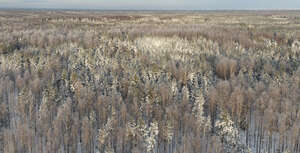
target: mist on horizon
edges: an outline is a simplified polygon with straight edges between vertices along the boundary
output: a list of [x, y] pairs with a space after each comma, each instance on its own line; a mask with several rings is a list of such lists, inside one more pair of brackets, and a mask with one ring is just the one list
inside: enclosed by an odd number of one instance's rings
[[172, 0], [167, 0], [163, 1], [157, 0], [149, 1], [131, 0], [130, 2], [126, 2], [121, 0], [114, 0], [108, 1], [100, 0], [88, 0], [84, 1], [80, 0], [0, 0], [0, 8], [47, 8], [70, 9], [86, 9], [123, 10], [207, 10], [230, 9], [236, 10], [243, 9], [300, 9], [300, 0], [288, 0], [284, 1], [278, 0], [263, 0], [265, 1], [257, 0], [246, 0], [242, 1], [236, 0], [228, 0], [220, 2], [216, 0], [179, 0], [175, 2]]

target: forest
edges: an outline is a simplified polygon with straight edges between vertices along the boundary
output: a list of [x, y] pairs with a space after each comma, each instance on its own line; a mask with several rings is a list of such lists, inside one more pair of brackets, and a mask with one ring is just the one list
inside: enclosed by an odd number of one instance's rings
[[300, 11], [159, 11], [107, 11], [43, 10], [0, 10], [0, 153], [300, 153]]

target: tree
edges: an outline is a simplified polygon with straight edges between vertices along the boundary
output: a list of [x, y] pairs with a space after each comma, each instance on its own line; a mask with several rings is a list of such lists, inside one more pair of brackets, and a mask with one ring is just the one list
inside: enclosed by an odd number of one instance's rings
[[[17, 108], [19, 117], [20, 117], [22, 122], [27, 122], [28, 119], [29, 121], [28, 115], [29, 111], [28, 108], [30, 107], [28, 107], [30, 103], [33, 99], [29, 97], [29, 95], [27, 91], [28, 91], [28, 88], [24, 89], [24, 87], [19, 94], [18, 99], [18, 103]], [[32, 95], [31, 92], [30, 95]]]
[[82, 129], [81, 137], [83, 146], [85, 149], [85, 151], [83, 152], [92, 153], [93, 151], [93, 130], [92, 123], [89, 119], [88, 117], [84, 117], [82, 121], [82, 127], [81, 131]]
[[227, 57], [224, 57], [220, 58], [216, 66], [216, 72], [219, 77], [225, 80], [226, 80], [233, 77], [235, 74], [237, 70], [237, 62], [235, 60], [226, 58]]
[[240, 153], [249, 153], [251, 152], [249, 148], [241, 142], [241, 141], [239, 137], [239, 132], [237, 128], [235, 127], [234, 123], [231, 119], [229, 115], [225, 113], [222, 113], [219, 120], [217, 121], [216, 126], [216, 132], [217, 134], [220, 138], [224, 148], [224, 152], [227, 153], [237, 152]]
[[113, 120], [110, 118], [109, 118], [104, 126], [100, 129], [98, 129], [97, 139], [98, 145], [98, 150], [102, 151], [106, 149], [105, 146], [107, 144], [108, 144], [107, 140], [111, 133], [111, 131], [113, 128]]
[[194, 106], [193, 107], [192, 112], [194, 115], [196, 119], [196, 123], [198, 126], [198, 128], [202, 129], [205, 136], [210, 130], [211, 126], [211, 124], [210, 117], [206, 117], [203, 115], [204, 111], [204, 109], [203, 109], [205, 101], [203, 95], [201, 91], [196, 91], [195, 98]]

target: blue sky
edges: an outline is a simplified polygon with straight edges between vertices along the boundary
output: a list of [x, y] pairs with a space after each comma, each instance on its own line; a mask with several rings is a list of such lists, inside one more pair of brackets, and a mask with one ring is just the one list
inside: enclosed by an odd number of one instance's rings
[[141, 10], [150, 9], [158, 10], [162, 9], [171, 10], [175, 9], [190, 10], [195, 10], [218, 9], [300, 9], [300, 0], [0, 0], [0, 8], [51, 8], [82, 9], [128, 9]]

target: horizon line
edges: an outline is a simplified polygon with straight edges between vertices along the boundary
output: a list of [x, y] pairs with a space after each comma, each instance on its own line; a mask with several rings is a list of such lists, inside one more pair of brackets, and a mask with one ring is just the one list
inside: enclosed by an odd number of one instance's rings
[[234, 9], [230, 8], [214, 9], [179, 9], [181, 8], [175, 9], [115, 9], [91, 8], [49, 8], [37, 7], [32, 8], [14, 7], [1, 7], [0, 5], [0, 10], [4, 9], [5, 10], [72, 10], [87, 11], [91, 10], [98, 11], [300, 11], [300, 8], [252, 8]]

